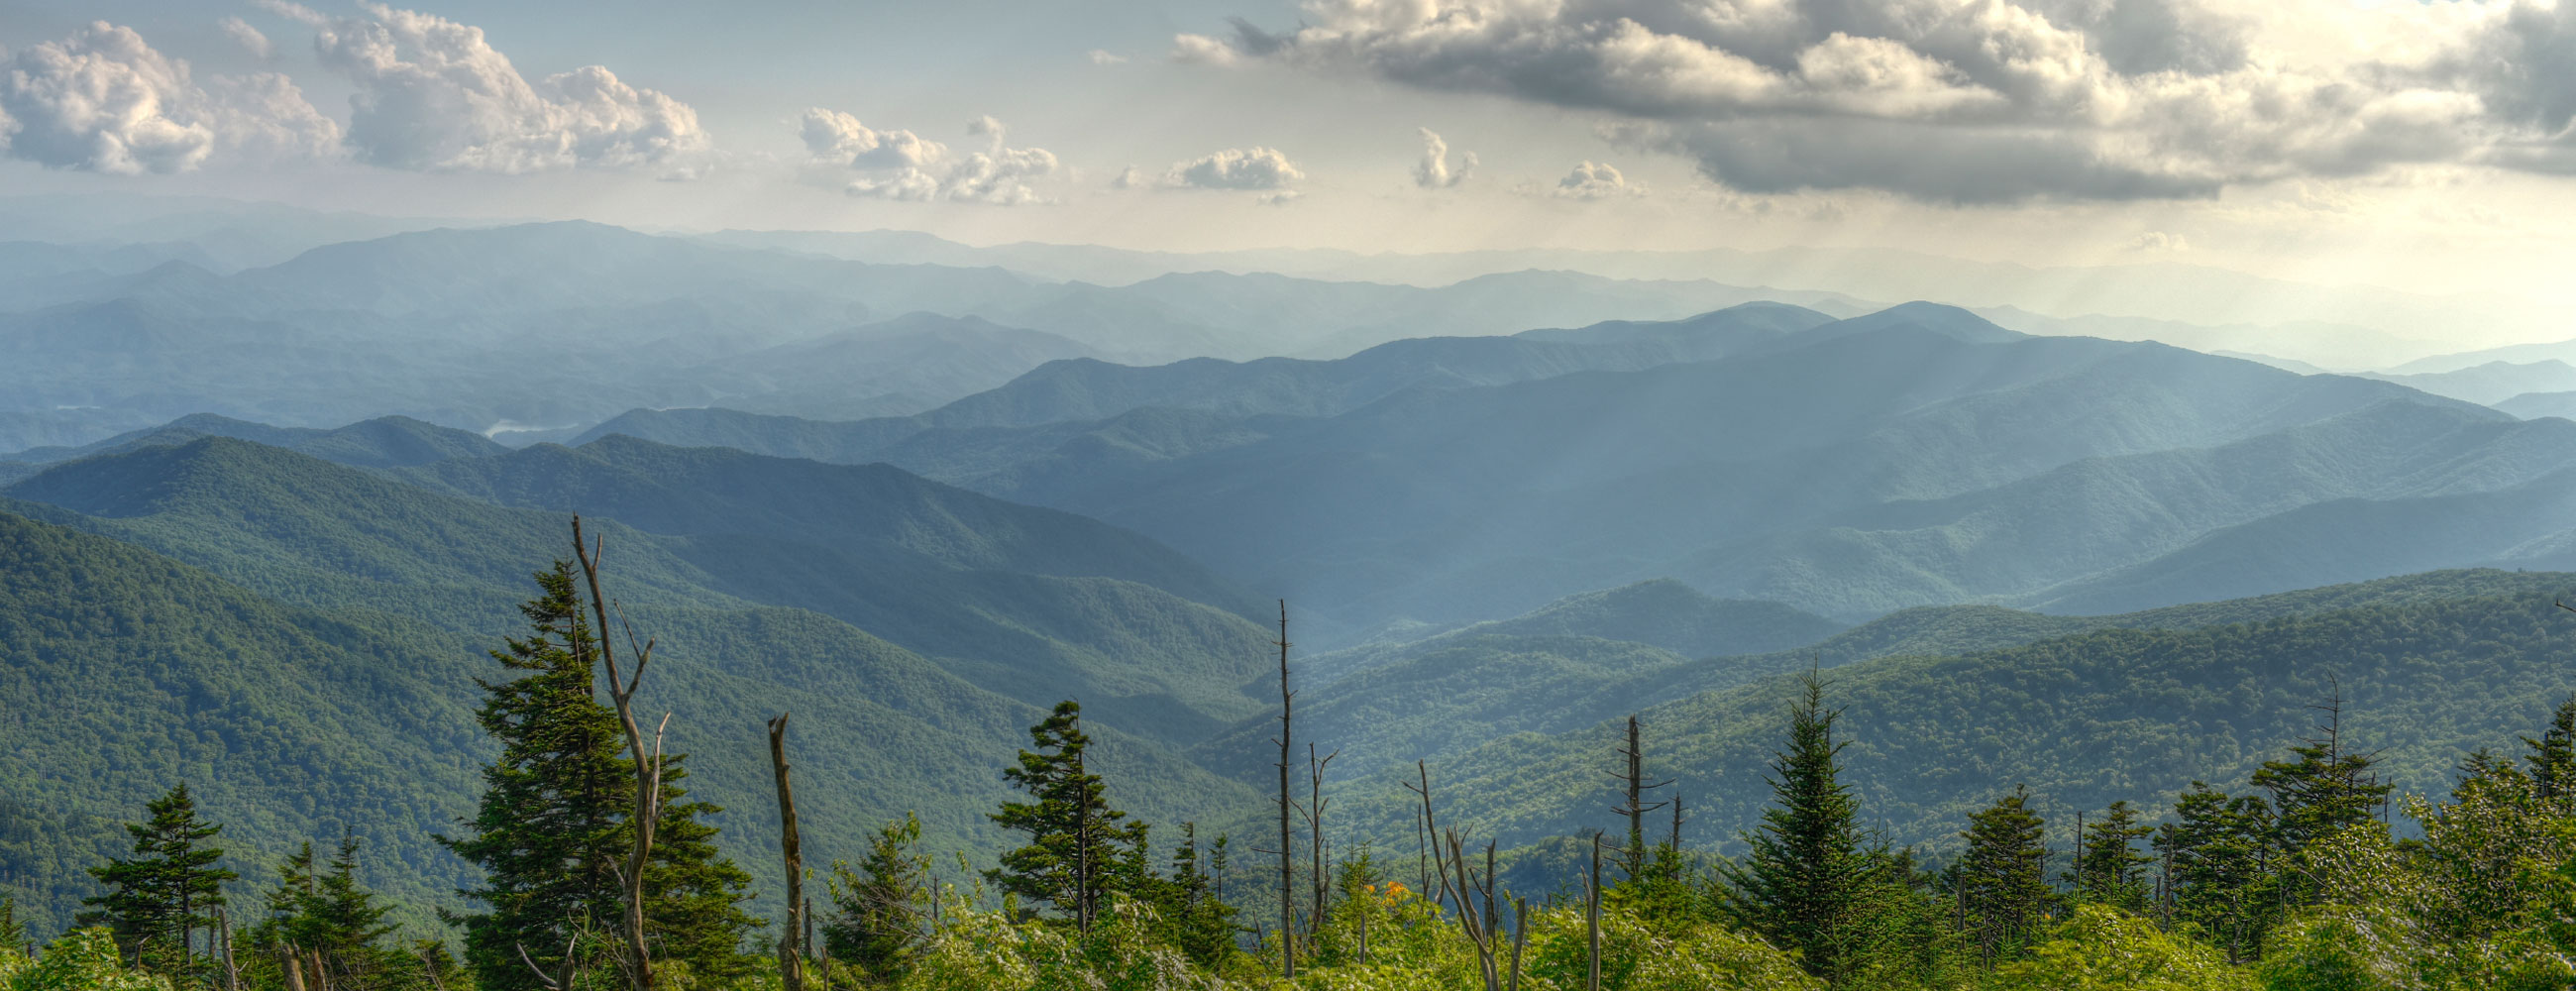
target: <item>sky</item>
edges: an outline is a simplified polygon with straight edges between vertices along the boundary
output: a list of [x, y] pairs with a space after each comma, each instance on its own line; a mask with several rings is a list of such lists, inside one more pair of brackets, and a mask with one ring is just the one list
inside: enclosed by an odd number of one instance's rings
[[1033, 240], [1181, 250], [1327, 246], [1365, 251], [1872, 246], [2043, 266], [2183, 262], [2311, 282], [2576, 302], [2576, 3], [2280, 0], [844, 0], [835, 3], [437, 0], [414, 5], [150, 0], [0, 0], [0, 191], [212, 195], [400, 215], [591, 219], [651, 229], [912, 229], [975, 243]]

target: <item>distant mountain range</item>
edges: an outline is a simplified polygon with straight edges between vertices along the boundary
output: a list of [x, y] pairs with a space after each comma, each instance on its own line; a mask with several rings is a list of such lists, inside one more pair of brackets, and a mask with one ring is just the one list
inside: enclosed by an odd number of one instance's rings
[[[1386, 621], [1446, 624], [1505, 616], [1586, 587], [1673, 576], [1715, 595], [1780, 602], [1850, 620], [1909, 606], [1981, 600], [2113, 612], [2447, 566], [2557, 562], [2546, 515], [2519, 526], [2503, 520], [2414, 551], [2295, 530], [2301, 508], [2352, 498], [2415, 513], [2413, 499], [2553, 486], [2574, 434], [2388, 382], [2298, 373], [2158, 345], [2018, 335], [1956, 308], [1914, 303], [1845, 321], [1779, 305], [1739, 307], [1681, 321], [1390, 344], [1335, 361], [1188, 362], [1141, 368], [1079, 360], [1045, 365], [1005, 386], [917, 416], [833, 424], [702, 409], [630, 413], [591, 431], [847, 462], [883, 461], [1002, 497], [1069, 509], [1142, 530], [1217, 568], [1312, 604], [1351, 639]], [[2223, 580], [2193, 564], [2245, 528], [2278, 525], [2336, 545]]]
[[[48, 257], [45, 245], [0, 245], [0, 397], [0, 451], [83, 444], [148, 423], [200, 411], [295, 426], [328, 426], [391, 413], [480, 432], [541, 437], [632, 409], [718, 405], [819, 418], [914, 413], [997, 385], [1046, 361], [1086, 355], [1150, 364], [1184, 358], [1347, 353], [1401, 337], [1494, 333], [1619, 318], [1669, 319], [1781, 294], [1702, 281], [1635, 282], [1544, 270], [1488, 275], [1438, 287], [1318, 281], [1263, 274], [1178, 273], [1119, 286], [1050, 282], [995, 268], [855, 262], [570, 222], [420, 231], [321, 245], [274, 264], [221, 272], [182, 252], [132, 271], [151, 257]], [[10, 294], [10, 271], [54, 289]], [[1829, 307], [1829, 294], [1788, 294]]]

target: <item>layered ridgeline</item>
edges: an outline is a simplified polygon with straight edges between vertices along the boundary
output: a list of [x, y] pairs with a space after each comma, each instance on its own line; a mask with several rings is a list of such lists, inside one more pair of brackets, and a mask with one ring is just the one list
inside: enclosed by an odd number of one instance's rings
[[[1911, 304], [1846, 321], [1775, 305], [1742, 307], [1672, 324], [1619, 324], [1489, 339], [1404, 341], [1331, 362], [1190, 362], [1140, 369], [1083, 361], [1048, 364], [1006, 386], [915, 417], [834, 424], [706, 410], [631, 413], [593, 431], [850, 462], [884, 461], [1001, 497], [1071, 510], [1138, 529], [1218, 569], [1306, 604], [1352, 636], [1386, 623], [1450, 624], [1508, 616], [1580, 590], [1672, 577], [1719, 597], [1771, 601], [1850, 621], [1913, 606], [1980, 601], [2102, 614], [2464, 565], [2563, 566], [2576, 562], [2549, 508], [2576, 491], [2558, 471], [2576, 451], [2576, 424], [2531, 421], [2386, 382], [2291, 371], [2149, 343], [2024, 337], [1951, 307]], [[2387, 539], [2348, 540], [2350, 525]]]
[[9, 751], [38, 756], [9, 764], [14, 817], [8, 875], [43, 878], [46, 917], [60, 922], [87, 885], [76, 869], [122, 833], [112, 824], [176, 780], [191, 781], [255, 875], [298, 842], [349, 826], [390, 856], [377, 879], [415, 905], [443, 904], [460, 867], [426, 841], [469, 807], [485, 747], [468, 717], [479, 678], [501, 673], [484, 654], [525, 624], [514, 607], [535, 592], [528, 574], [568, 554], [566, 512], [534, 506], [577, 500], [609, 542], [611, 588], [641, 631], [661, 639], [645, 705], [671, 710], [673, 749], [691, 753], [690, 788], [724, 807], [724, 846], [759, 877], [773, 882], [775, 810], [761, 721], [792, 709], [809, 851], [857, 857], [864, 832], [918, 809], [938, 848], [989, 851], [998, 837], [984, 815], [1006, 792], [999, 774], [1049, 703], [1078, 696], [1096, 716], [1100, 766], [1123, 766], [1117, 800], [1159, 823], [1206, 817], [1254, 800], [1252, 791], [1192, 767], [1175, 749], [1259, 709], [1239, 688], [1262, 668], [1270, 634], [1238, 614], [1242, 595], [1144, 538], [1059, 512], [1011, 505], [884, 469], [839, 468], [718, 452], [682, 452], [633, 441], [472, 459], [413, 484], [293, 451], [219, 436], [170, 445], [146, 443], [54, 467], [0, 490], [12, 530], [29, 549], [0, 574], [10, 611], [12, 698], [65, 700], [0, 725]]
[[[2029, 642], [1955, 654], [1892, 654], [1823, 670], [1826, 703], [1839, 711], [1846, 783], [1854, 787], [1866, 822], [1896, 844], [1951, 851], [1968, 813], [2025, 784], [2058, 843], [2078, 813], [2120, 801], [2160, 811], [2195, 780], [2238, 791], [2255, 769], [2315, 732], [2322, 706], [2340, 694], [2345, 745], [2377, 754], [2379, 780], [2409, 794], [2443, 792], [2461, 755], [2485, 746], [2512, 753], [2576, 687], [2564, 661], [2576, 622], [2555, 600], [2576, 592], [2576, 574], [2455, 572], [2166, 612], [2087, 620], [2037, 619], [2022, 629]], [[1482, 710], [1426, 691], [1449, 718], [1490, 720], [1482, 741], [1462, 745], [1443, 728], [1412, 724], [1409, 738], [1389, 739], [1343, 714], [1399, 691], [1477, 683], [1477, 664], [1497, 677], [1525, 675], [1530, 665], [1510, 650], [1448, 658], [1448, 672], [1383, 669], [1317, 690], [1304, 706], [1323, 746], [1402, 762], [1345, 785], [1339, 804], [1352, 832], [1409, 843], [1415, 754], [1426, 749], [1441, 814], [1510, 848], [1613, 826], [1616, 754], [1628, 712], [1614, 710], [1612, 692], [1577, 679], [1538, 685], [1510, 711]], [[1688, 808], [1687, 845], [1733, 851], [1771, 794], [1764, 776], [1785, 734], [1801, 671], [1733, 679], [1735, 685], [1680, 697], [1649, 687], [1628, 697], [1641, 721], [1650, 778], [1675, 780]], [[2090, 632], [2040, 634], [2052, 622], [2096, 625]], [[1853, 638], [1844, 647], [1874, 640], [1880, 649], [1907, 642], [1907, 636]], [[1745, 659], [1711, 659], [1708, 668], [1744, 665]]]
[[[12, 252], [0, 244], [0, 396], [0, 450], [75, 445], [158, 420], [200, 411], [299, 426], [326, 426], [392, 412], [482, 432], [577, 429], [629, 409], [715, 405], [834, 419], [916, 412], [991, 387], [1047, 361], [1088, 355], [1148, 364], [1196, 356], [1338, 355], [1396, 338], [1437, 333], [1482, 333], [1619, 318], [1667, 319], [1778, 294], [1706, 282], [1639, 282], [1547, 271], [1498, 274], [1426, 288], [1205, 271], [1108, 286], [1030, 277], [985, 264], [866, 263], [569, 222], [419, 231], [320, 245], [285, 259], [239, 269], [187, 251], [130, 274], [52, 272], [44, 289], [11, 288]], [[1834, 306], [1829, 294], [1790, 294]]]
[[[1998, 650], [2112, 630], [2190, 630], [2388, 606], [2417, 606], [2499, 595], [2556, 592], [2570, 587], [2566, 573], [2467, 570], [2435, 572], [2240, 599], [2102, 616], [2040, 614], [1994, 606], [1929, 607], [1906, 610], [1785, 649], [1762, 649], [1796, 630], [1829, 631], [1836, 625], [1774, 604], [1712, 600], [1674, 582], [1661, 581], [1575, 596], [1511, 620], [1483, 623], [1409, 642], [1375, 643], [1316, 656], [1295, 668], [1301, 731], [1341, 752], [1335, 769], [1356, 776], [1420, 760], [1445, 761], [1514, 735], [1590, 732], [1613, 720], [1693, 696], [1889, 657], [1947, 656]], [[1275, 720], [1257, 717], [1195, 747], [1191, 755], [1205, 765], [1256, 785], [1275, 754]]]

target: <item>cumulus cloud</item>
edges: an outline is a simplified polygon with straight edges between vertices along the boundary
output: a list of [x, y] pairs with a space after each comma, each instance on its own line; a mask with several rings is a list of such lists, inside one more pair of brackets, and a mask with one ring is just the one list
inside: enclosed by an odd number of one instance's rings
[[1610, 164], [1587, 161], [1580, 163], [1555, 185], [1544, 189], [1546, 195], [1567, 199], [1594, 200], [1623, 196], [1640, 196], [1646, 194], [1643, 185], [1629, 183], [1621, 172]]
[[967, 135], [986, 139], [985, 149], [959, 155], [944, 144], [905, 130], [871, 129], [853, 115], [823, 108], [810, 108], [801, 119], [800, 134], [819, 173], [853, 196], [916, 201], [946, 200], [1016, 206], [1045, 200], [1031, 184], [1059, 172], [1060, 162], [1054, 154], [1042, 148], [1014, 148], [1007, 146], [1005, 125], [988, 115], [967, 123]]
[[101, 21], [90, 24], [66, 39], [38, 44], [0, 57], [0, 139], [6, 155], [51, 167], [120, 174], [169, 173], [194, 170], [222, 157], [257, 158], [280, 154], [328, 154], [338, 137], [337, 125], [317, 112], [283, 76], [214, 77], [206, 89], [194, 84], [187, 64], [154, 50], [132, 29]]
[[1093, 65], [1106, 66], [1122, 64], [1128, 61], [1126, 57], [1101, 49], [1094, 48], [1088, 51], [1087, 58]]
[[260, 8], [314, 26], [320, 62], [355, 85], [346, 143], [359, 160], [392, 168], [520, 173], [574, 167], [670, 166], [685, 175], [711, 148], [692, 108], [662, 93], [629, 85], [604, 66], [588, 66], [530, 81], [474, 27], [419, 12], [368, 4], [364, 17], [328, 18], [286, 0], [261, 0]]
[[1110, 183], [1111, 189], [1124, 190], [1140, 188], [1148, 185], [1148, 180], [1143, 171], [1131, 165], [1124, 168]]
[[1449, 163], [1448, 145], [1440, 135], [1426, 128], [1420, 128], [1419, 133], [1424, 143], [1424, 152], [1413, 173], [1416, 184], [1424, 189], [1441, 189], [1455, 187], [1464, 181], [1472, 174], [1478, 163], [1476, 155], [1472, 152], [1463, 153], [1454, 169]]
[[1280, 151], [1265, 146], [1246, 149], [1226, 149], [1195, 159], [1174, 164], [1163, 178], [1163, 186], [1174, 188], [1270, 191], [1281, 190], [1304, 178], [1304, 173]]
[[223, 33], [255, 58], [265, 61], [274, 55], [274, 46], [265, 34], [238, 17], [228, 16], [219, 21], [219, 27]]
[[2326, 0], [1741, 0], [1407, 0], [1309, 0], [1301, 27], [1278, 35], [1238, 21], [1230, 33], [1176, 37], [1174, 58], [1217, 66], [1266, 60], [1322, 72], [1363, 73], [1425, 89], [1487, 93], [1598, 114], [1626, 146], [1685, 156], [1713, 181], [1748, 192], [1862, 188], [1945, 202], [2206, 197], [2230, 186], [2303, 177], [2364, 175], [2411, 163], [2482, 161], [2518, 168], [2576, 171], [2576, 1], [2357, 5]]

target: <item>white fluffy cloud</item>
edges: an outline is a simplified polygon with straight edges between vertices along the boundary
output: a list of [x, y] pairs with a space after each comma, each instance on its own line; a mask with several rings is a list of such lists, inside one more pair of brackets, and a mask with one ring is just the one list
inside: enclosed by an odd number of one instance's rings
[[2211, 196], [2227, 186], [2297, 177], [2362, 175], [2409, 163], [2483, 161], [2519, 168], [2576, 172], [2576, 1], [2358, 5], [2332, 0], [1888, 0], [1308, 0], [1303, 27], [1278, 35], [1238, 22], [1230, 36], [1184, 35], [1175, 40], [1175, 58], [1216, 66], [1264, 59], [1321, 71], [1361, 72], [1427, 89], [1480, 92], [1598, 113], [1624, 145], [1686, 156], [1714, 181], [1750, 192], [1872, 187], [1926, 200], [1977, 202], [2043, 197], [2108, 199]]
[[1607, 163], [1598, 163], [1586, 160], [1580, 163], [1555, 185], [1542, 190], [1546, 195], [1568, 199], [1593, 200], [1624, 196], [1643, 196], [1646, 188], [1639, 184], [1631, 184], [1619, 170]]
[[800, 134], [815, 166], [850, 195], [913, 201], [949, 200], [1015, 206], [1045, 201], [1032, 184], [1060, 171], [1059, 159], [1045, 148], [1009, 148], [1003, 123], [987, 115], [968, 123], [967, 134], [987, 140], [984, 150], [959, 155], [941, 143], [905, 130], [872, 130], [853, 115], [823, 108], [810, 108], [801, 119]]
[[1455, 187], [1471, 176], [1479, 161], [1473, 152], [1464, 152], [1456, 166], [1450, 166], [1447, 142], [1438, 134], [1426, 128], [1420, 128], [1419, 133], [1424, 143], [1424, 152], [1413, 173], [1416, 184], [1424, 189], [1441, 189]]
[[[1304, 173], [1280, 151], [1265, 147], [1221, 150], [1199, 158], [1174, 164], [1166, 174], [1162, 182], [1166, 187], [1229, 190], [1279, 191], [1304, 178]], [[1293, 197], [1272, 196], [1264, 199], [1281, 202]]]
[[369, 4], [362, 18], [329, 18], [283, 0], [265, 0], [262, 8], [313, 25], [321, 63], [355, 84], [347, 142], [358, 159], [391, 168], [516, 173], [573, 167], [672, 166], [685, 170], [711, 148], [692, 108], [659, 92], [626, 84], [607, 68], [593, 65], [529, 82], [478, 28], [422, 13]]
[[101, 21], [90, 24], [66, 39], [42, 43], [0, 57], [0, 139], [7, 155], [52, 167], [122, 174], [181, 172], [229, 157], [257, 158], [283, 154], [329, 154], [338, 137], [338, 125], [319, 114], [283, 76], [213, 77], [207, 89], [193, 83], [187, 64], [154, 50], [133, 30]]
[[227, 16], [220, 21], [218, 26], [223, 33], [255, 58], [265, 60], [274, 56], [274, 46], [264, 33], [236, 16]]

